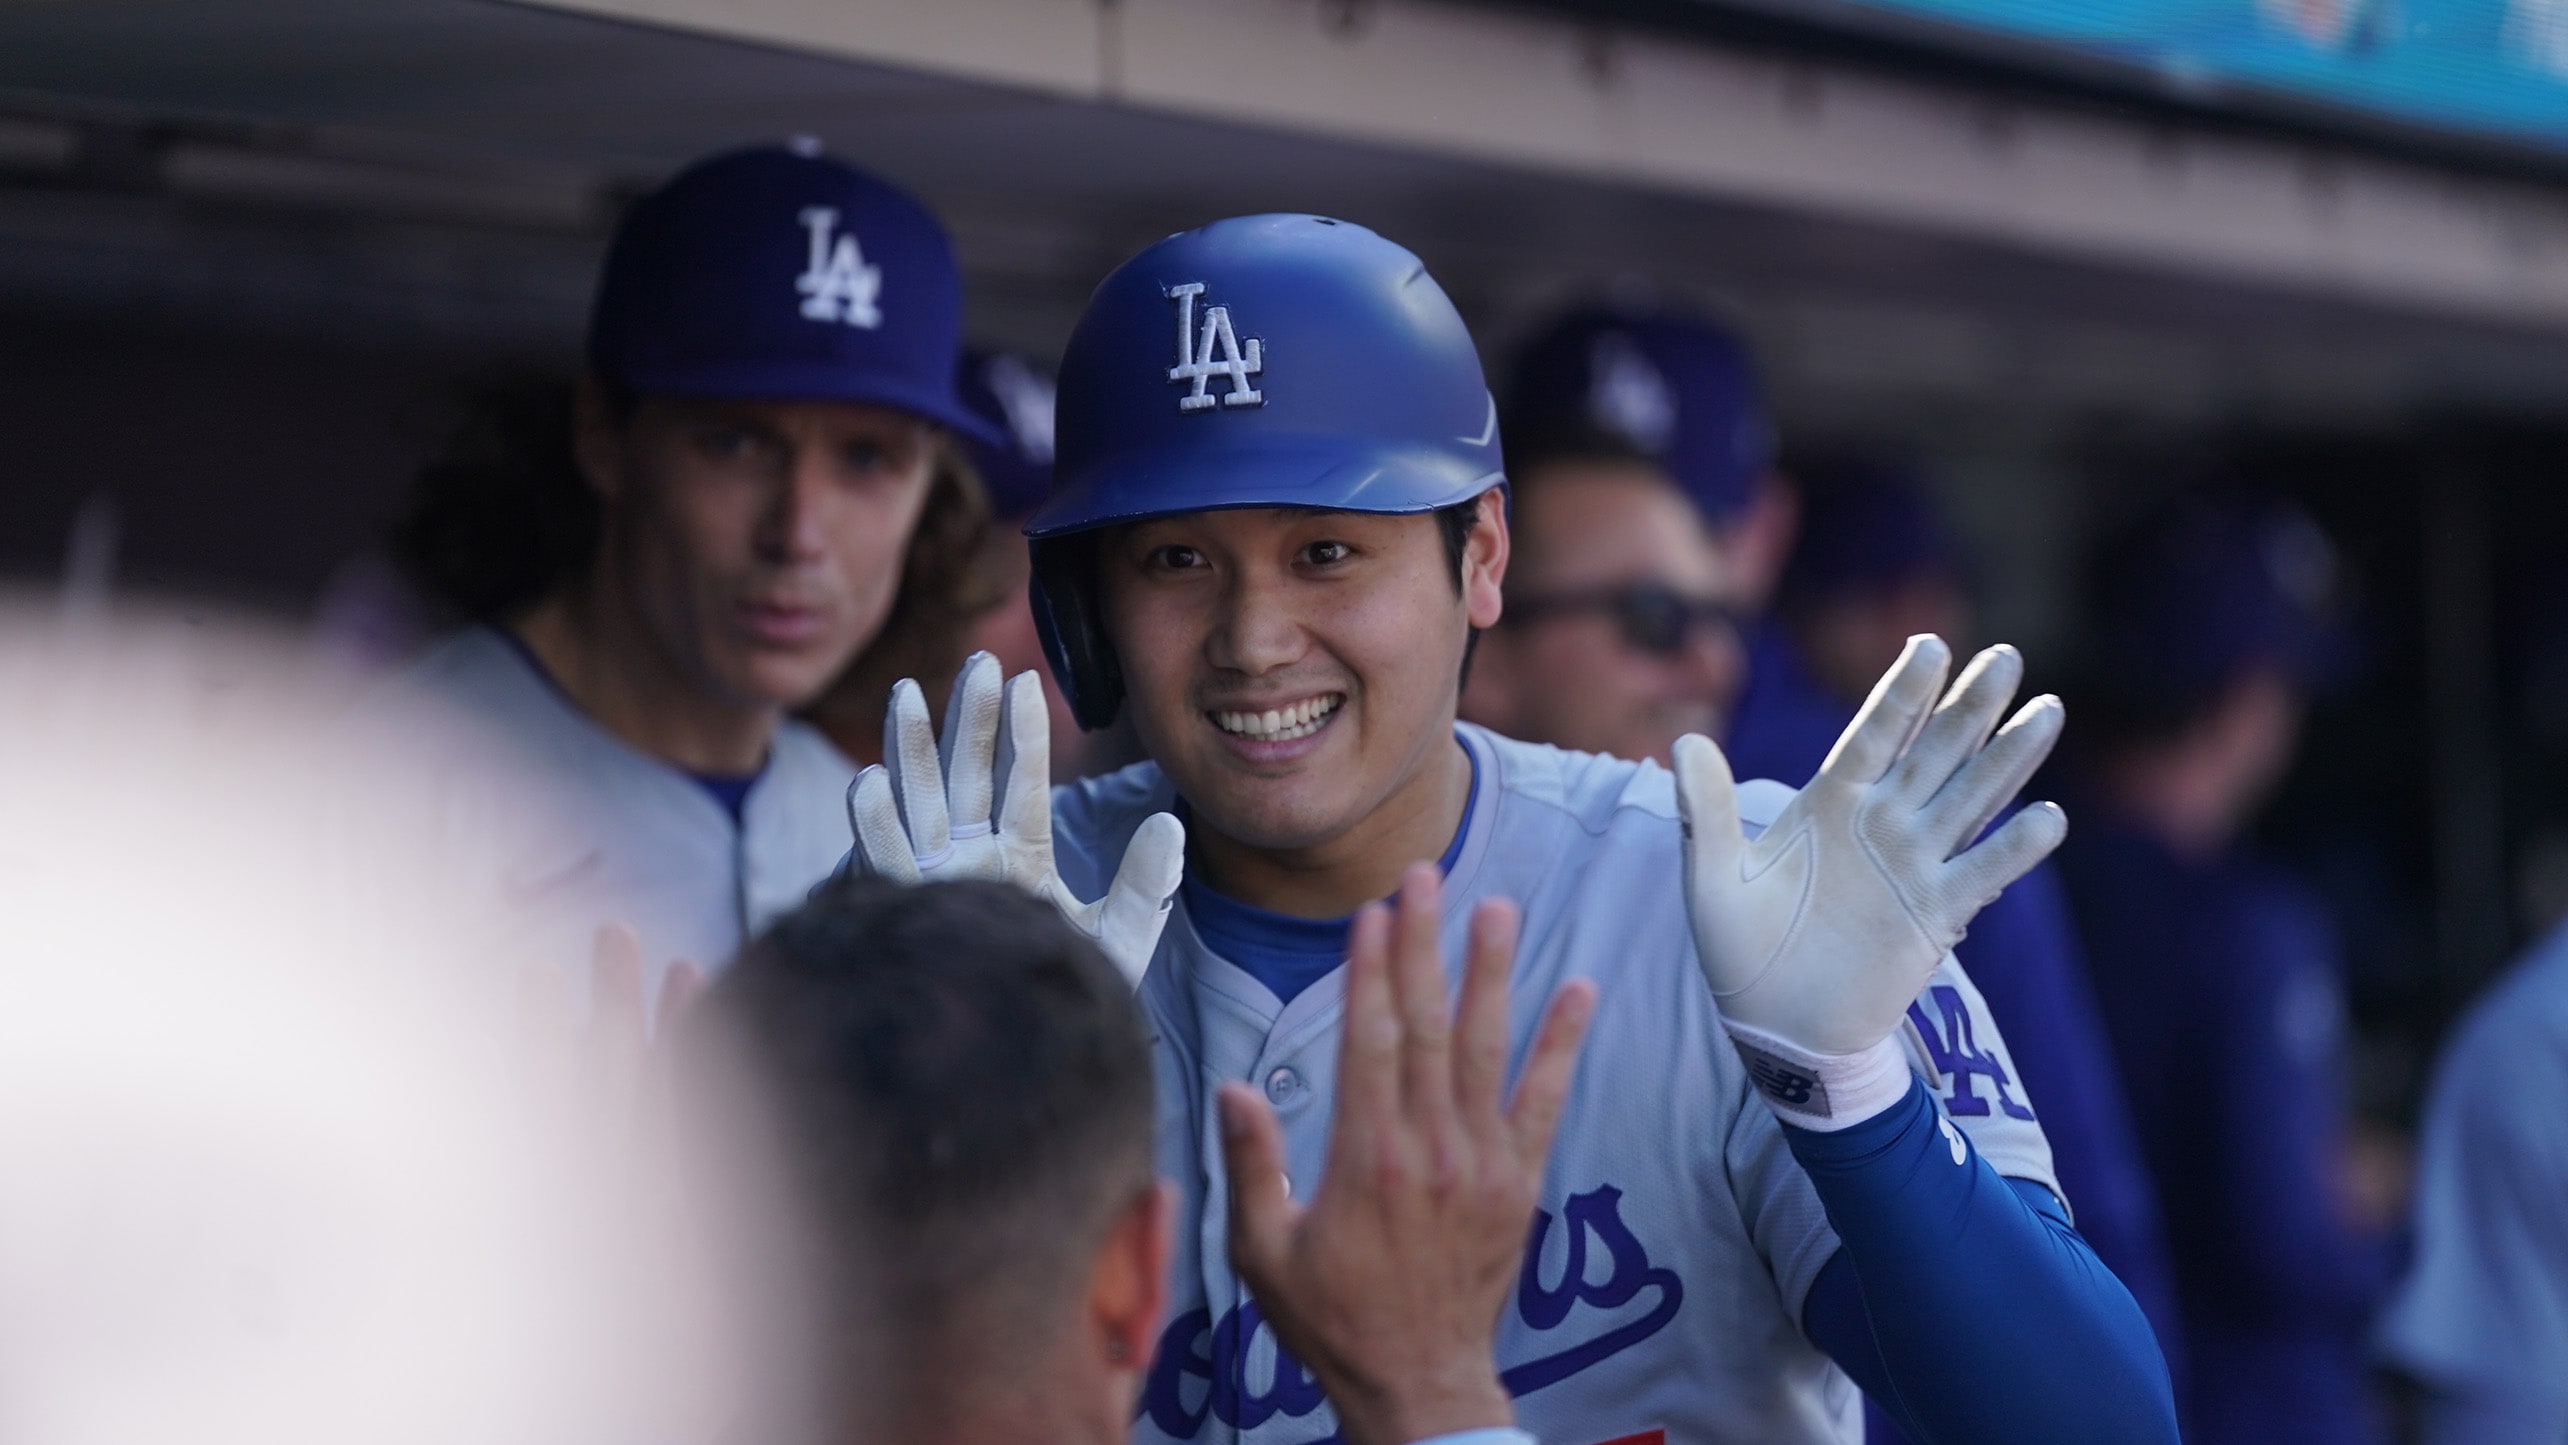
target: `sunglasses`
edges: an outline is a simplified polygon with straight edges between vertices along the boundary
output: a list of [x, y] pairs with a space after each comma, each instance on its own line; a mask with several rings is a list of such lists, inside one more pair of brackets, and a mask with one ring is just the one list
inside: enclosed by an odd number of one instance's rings
[[1684, 651], [1699, 634], [1708, 632], [1736, 637], [1740, 632], [1741, 615], [1724, 601], [1688, 596], [1660, 583], [1641, 582], [1619, 587], [1507, 600], [1501, 626], [1523, 626], [1558, 617], [1604, 613], [1614, 620], [1624, 642], [1637, 651], [1670, 658]]

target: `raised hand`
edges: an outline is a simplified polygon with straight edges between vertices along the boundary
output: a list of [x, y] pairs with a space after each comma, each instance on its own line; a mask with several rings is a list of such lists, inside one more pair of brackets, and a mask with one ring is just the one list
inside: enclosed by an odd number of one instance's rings
[[922, 691], [910, 678], [896, 684], [885, 726], [884, 763], [864, 768], [848, 790], [848, 809], [855, 840], [853, 866], [902, 883], [1002, 878], [1047, 899], [1097, 944], [1137, 988], [1154, 951], [1181, 876], [1184, 848], [1183, 826], [1169, 813], [1154, 814], [1139, 827], [1105, 896], [1088, 903], [1074, 898], [1058, 874], [1053, 850], [1047, 708], [1035, 673], [1023, 673], [1001, 685], [1000, 664], [986, 651], [967, 659], [949, 700], [941, 742], [929, 722]]
[[1377, 903], [1358, 913], [1351, 931], [1336, 1111], [1324, 1181], [1306, 1208], [1289, 1199], [1280, 1126], [1257, 1092], [1234, 1082], [1221, 1090], [1232, 1259], [1283, 1346], [1316, 1373], [1350, 1445], [1389, 1445], [1513, 1421], [1491, 1352], [1504, 1301], [1516, 1284], [1547, 1156], [1594, 1002], [1593, 984], [1573, 981], [1554, 995], [1510, 1102], [1503, 1099], [1510, 1046], [1508, 987], [1519, 925], [1512, 905], [1486, 901], [1474, 913], [1460, 998], [1448, 1016], [1436, 867], [1419, 863], [1404, 877], [1395, 912]]
[[1698, 735], [1680, 739], [1673, 750], [1689, 912], [1702, 967], [1727, 1026], [1770, 1104], [1792, 1122], [1818, 1128], [1840, 1128], [1887, 1107], [1905, 1092], [1908, 1072], [1889, 1041], [1910, 1003], [1977, 911], [2056, 848], [2065, 835], [2066, 817], [2048, 802], [2026, 808], [1983, 840], [1978, 837], [2046, 758], [2061, 731], [2062, 709], [2051, 695], [2031, 700], [1991, 736], [2022, 678], [2020, 657], [2006, 646], [1981, 652], [1939, 702], [1951, 655], [1939, 638], [1919, 635], [1884, 676], [1813, 779], [1753, 843], [1742, 834], [1731, 770], [1716, 745]]

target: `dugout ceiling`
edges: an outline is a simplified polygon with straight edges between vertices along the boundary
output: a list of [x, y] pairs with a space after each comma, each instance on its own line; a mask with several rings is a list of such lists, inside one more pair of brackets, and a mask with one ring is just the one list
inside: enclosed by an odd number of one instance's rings
[[1562, 294], [1639, 278], [1730, 310], [1765, 345], [1793, 411], [1937, 418], [2000, 399], [2014, 412], [2374, 414], [2455, 400], [2538, 406], [2568, 386], [2568, 197], [2548, 188], [1998, 96], [1495, 8], [1367, 0], [555, 0], [0, 0], [0, 291], [61, 302], [223, 312], [257, 323], [561, 349], [573, 333], [598, 242], [619, 200], [692, 154], [741, 138], [809, 132], [922, 190], [957, 229], [985, 335], [1042, 350], [1056, 342], [1093, 279], [1141, 241], [1213, 214], [1311, 207], [1367, 221], [1420, 249], [1496, 342]]
[[[921, 191], [956, 231], [981, 339], [1049, 354], [1094, 282], [1119, 258], [1166, 231], [1244, 209], [1315, 209], [1366, 221], [1423, 253], [1496, 355], [1561, 299], [1601, 287], [1645, 284], [1719, 309], [1749, 334], [1769, 370], [1787, 440], [1886, 441], [1933, 459], [1975, 544], [2012, 559], [1992, 611], [2034, 629], [2054, 612], [2080, 503], [2076, 450], [2094, 435], [2166, 437], [2238, 421], [2390, 432], [2449, 407], [2554, 412], [2568, 395], [2568, 198], [2539, 182], [2448, 173], [2307, 141], [2243, 136], [1767, 51], [1734, 51], [1507, 6], [1361, 0], [0, 0], [0, 371], [41, 382], [43, 416], [0, 414], [0, 441], [20, 456], [64, 416], [116, 414], [118, 375], [160, 376], [174, 405], [192, 398], [170, 356], [233, 373], [293, 352], [315, 381], [308, 404], [280, 377], [244, 416], [317, 403], [397, 414], [398, 440], [362, 465], [366, 479], [297, 553], [305, 576], [365, 534], [438, 424], [403, 397], [498, 358], [572, 356], [598, 251], [621, 202], [690, 156], [744, 139], [807, 133]], [[68, 490], [10, 525], [48, 556], [79, 493]], [[170, 497], [194, 496], [185, 456], [126, 461]], [[290, 575], [247, 551], [225, 577]]]

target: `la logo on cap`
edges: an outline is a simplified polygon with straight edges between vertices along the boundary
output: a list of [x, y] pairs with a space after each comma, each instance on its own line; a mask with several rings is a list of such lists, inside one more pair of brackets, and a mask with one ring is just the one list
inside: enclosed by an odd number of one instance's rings
[[801, 314], [808, 319], [874, 329], [883, 321], [878, 302], [882, 284], [880, 267], [866, 264], [857, 238], [852, 232], [836, 234], [838, 211], [830, 206], [803, 209], [798, 216], [808, 233], [808, 266], [796, 282], [796, 290], [802, 295]]

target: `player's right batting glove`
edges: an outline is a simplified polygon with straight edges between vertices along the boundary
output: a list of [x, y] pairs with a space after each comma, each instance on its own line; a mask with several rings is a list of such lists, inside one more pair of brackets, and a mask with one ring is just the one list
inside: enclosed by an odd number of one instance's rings
[[1035, 673], [1022, 673], [1001, 687], [999, 662], [985, 651], [968, 658], [949, 700], [942, 745], [930, 725], [922, 691], [912, 679], [897, 682], [886, 722], [884, 763], [865, 767], [850, 786], [846, 802], [855, 838], [851, 866], [901, 883], [1004, 878], [1052, 902], [1072, 925], [1091, 938], [1137, 988], [1155, 949], [1182, 873], [1184, 828], [1172, 814], [1153, 814], [1136, 830], [1107, 894], [1091, 903], [1076, 900], [1057, 872], [1053, 847], [1047, 706]]
[[2026, 808], [1982, 840], [1980, 835], [2050, 753], [2063, 719], [2056, 697], [2036, 697], [1990, 737], [2021, 679], [2021, 658], [2009, 647], [1984, 650], [1936, 706], [1951, 658], [1940, 638], [1918, 636], [1881, 680], [1814, 778], [1753, 842], [1743, 836], [1730, 766], [1716, 745], [1697, 734], [1679, 739], [1673, 752], [1688, 906], [1700, 962], [1727, 1028], [1760, 1091], [1783, 1120], [1818, 1131], [1845, 1128], [1897, 1103], [1910, 1087], [1908, 1064], [1896, 1037], [1906, 1010], [1977, 911], [2051, 852], [2065, 836], [2066, 817], [2049, 802]]

